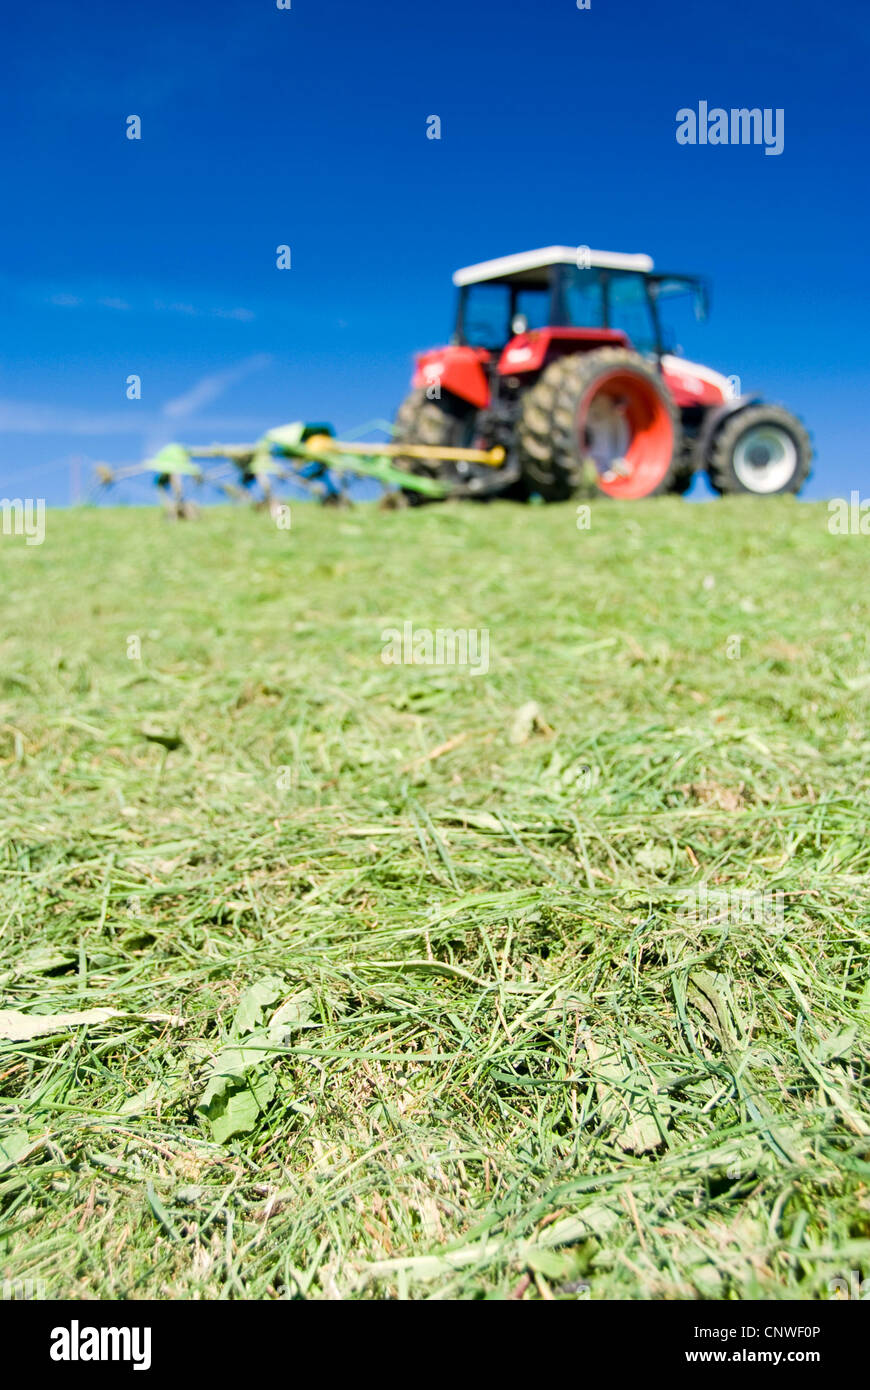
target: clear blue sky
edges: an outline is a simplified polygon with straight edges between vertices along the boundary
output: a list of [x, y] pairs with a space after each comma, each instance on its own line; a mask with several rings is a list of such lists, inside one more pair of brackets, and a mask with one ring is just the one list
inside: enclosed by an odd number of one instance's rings
[[[0, 232], [0, 494], [68, 499], [71, 458], [88, 474], [95, 459], [129, 463], [159, 442], [250, 438], [268, 426], [299, 418], [331, 420], [339, 429], [392, 413], [406, 389], [412, 351], [446, 340], [453, 310], [452, 270], [470, 262], [555, 242], [651, 253], [661, 269], [704, 272], [714, 280], [712, 316], [682, 343], [687, 353], [798, 411], [814, 433], [818, 455], [809, 497], [868, 490], [868, 107], [870, 19], [859, 0], [723, 0], [720, 4], [594, 0], [585, 12], [572, 0], [448, 0], [417, 5], [378, 0], [294, 0], [288, 12], [268, 0], [145, 0], [138, 4], [44, 2], [6, 8], [0, 106], [4, 215]], [[756, 147], [678, 146], [675, 112], [699, 103], [785, 109], [785, 148], [777, 158]], [[133, 372], [142, 378], [142, 400], [127, 401], [124, 380]], [[426, 139], [426, 117], [436, 113], [444, 124], [440, 142]], [[275, 269], [277, 245], [292, 247], [292, 271]], [[142, 141], [124, 136], [130, 114], [142, 117]]]

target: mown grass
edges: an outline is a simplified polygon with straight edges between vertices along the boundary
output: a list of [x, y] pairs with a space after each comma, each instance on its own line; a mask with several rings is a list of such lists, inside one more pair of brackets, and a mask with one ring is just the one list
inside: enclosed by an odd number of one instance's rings
[[[3, 537], [0, 560], [4, 620], [0, 659], [0, 1007], [34, 1013], [113, 1007], [124, 1016], [0, 1047], [0, 1262], [5, 1280], [40, 1280], [46, 1297], [827, 1298], [832, 1277], [870, 1271], [868, 876], [868, 541], [828, 535], [824, 506], [732, 501], [696, 507], [668, 499], [640, 505], [593, 505], [591, 529], [578, 531], [572, 507], [450, 506], [392, 513], [294, 508], [292, 530], [277, 530], [265, 515], [215, 508], [198, 523], [171, 526], [152, 510], [51, 512], [44, 546]], [[272, 979], [262, 1022], [290, 998], [296, 1022], [269, 1041], [254, 1072], [263, 1106], [252, 1130], [220, 1143], [198, 1103], [248, 987]], [[383, 665], [381, 631], [409, 620], [417, 627], [489, 629], [490, 671]], [[699, 885], [785, 894], [783, 921], [687, 920], [682, 891]]]

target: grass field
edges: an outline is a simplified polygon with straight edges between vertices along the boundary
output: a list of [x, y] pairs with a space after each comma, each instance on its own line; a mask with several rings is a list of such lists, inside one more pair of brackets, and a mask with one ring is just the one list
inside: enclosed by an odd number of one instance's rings
[[[0, 1269], [51, 1298], [830, 1298], [830, 1280], [870, 1271], [868, 872], [870, 541], [829, 535], [825, 506], [742, 500], [697, 506], [669, 499], [636, 505], [594, 504], [588, 531], [567, 507], [453, 506], [388, 513], [295, 507], [289, 531], [260, 514], [216, 508], [195, 524], [168, 525], [154, 509], [49, 512], [44, 545], [0, 539], [0, 856]], [[383, 663], [383, 630], [488, 629], [489, 671]], [[83, 1024], [43, 1016], [114, 1009]], [[693, 913], [687, 892], [704, 884], [709, 906]]]

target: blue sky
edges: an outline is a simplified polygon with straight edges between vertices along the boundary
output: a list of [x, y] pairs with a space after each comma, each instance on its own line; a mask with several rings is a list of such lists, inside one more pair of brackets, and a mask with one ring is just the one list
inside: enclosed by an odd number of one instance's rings
[[[4, 133], [0, 175], [6, 206], [0, 234], [0, 493], [67, 501], [73, 460], [86, 481], [95, 461], [132, 462], [159, 442], [245, 439], [292, 419], [330, 420], [341, 430], [392, 412], [407, 388], [412, 352], [447, 339], [453, 311], [452, 270], [467, 263], [551, 243], [650, 252], [661, 269], [703, 272], [713, 280], [712, 317], [683, 340], [685, 352], [798, 411], [814, 433], [818, 456], [807, 496], [833, 496], [870, 486], [864, 416], [869, 398], [867, 115], [870, 21], [858, 0], [823, 7], [808, 0], [731, 0], [718, 4], [597, 0], [581, 12], [573, 0], [449, 0], [410, 6], [378, 0], [293, 0], [289, 12], [269, 0], [77, 5], [46, 0], [7, 10], [0, 116]], [[784, 108], [785, 151], [771, 158], [759, 147], [678, 146], [675, 113], [702, 100], [712, 105]], [[278, 245], [292, 247], [292, 270], [275, 268]], [[126, 139], [126, 117], [141, 117], [142, 141]], [[142, 400], [126, 400], [128, 375], [141, 376]], [[442, 140], [426, 139], [426, 117], [442, 120]]]

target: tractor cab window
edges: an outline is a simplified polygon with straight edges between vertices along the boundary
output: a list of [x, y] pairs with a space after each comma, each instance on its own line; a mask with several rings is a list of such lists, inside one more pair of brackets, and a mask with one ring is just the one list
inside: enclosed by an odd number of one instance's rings
[[512, 321], [518, 315], [523, 315], [530, 329], [545, 327], [548, 322], [550, 298], [548, 287], [542, 286], [511, 286], [502, 282], [484, 282], [470, 286], [464, 298], [462, 321], [462, 335], [465, 342], [471, 346], [499, 350], [513, 337]]
[[515, 313], [524, 316], [529, 330], [543, 329], [549, 325], [551, 308], [551, 297], [548, 287], [523, 287], [516, 288], [515, 295]]
[[510, 337], [510, 291], [506, 285], [497, 283], [483, 283], [470, 286], [464, 298], [462, 321], [462, 335], [465, 342], [471, 346], [492, 349], [500, 349]]
[[646, 354], [655, 352], [657, 347], [655, 327], [648, 297], [645, 277], [639, 274], [627, 274], [611, 273], [608, 278], [608, 327], [623, 331], [636, 351]]
[[686, 358], [702, 351], [698, 326], [707, 316], [707, 294], [702, 281], [680, 277], [662, 277], [651, 278], [650, 288], [656, 300], [661, 325], [664, 350]]
[[603, 287], [601, 273], [596, 269], [572, 268], [565, 273], [562, 283], [562, 303], [560, 316], [564, 323], [573, 327], [587, 328], [599, 328], [604, 326]]

